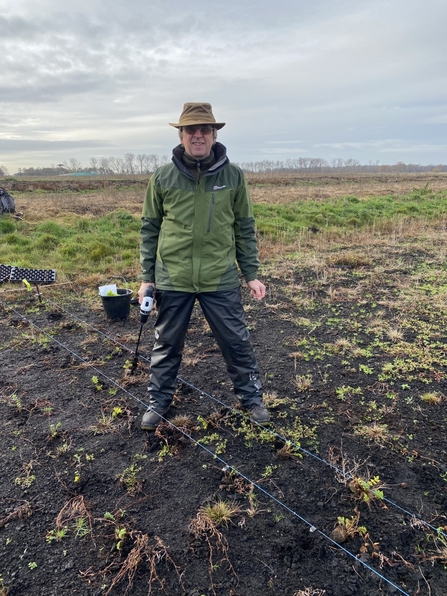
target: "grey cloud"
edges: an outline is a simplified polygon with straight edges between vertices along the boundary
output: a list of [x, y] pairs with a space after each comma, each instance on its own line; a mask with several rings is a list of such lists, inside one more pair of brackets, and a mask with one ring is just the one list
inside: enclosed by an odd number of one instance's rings
[[[115, 155], [152, 147], [171, 147], [175, 140], [166, 123], [178, 116], [184, 100], [204, 100], [212, 102], [217, 116], [228, 123], [221, 136], [229, 144], [230, 158], [251, 160], [267, 155], [288, 156], [304, 152], [314, 154], [318, 151], [372, 159], [387, 152], [390, 160], [407, 147], [421, 147], [421, 160], [441, 151], [446, 122], [447, 44], [444, 29], [447, 16], [447, 4], [436, 0], [425, 0], [423, 11], [416, 0], [377, 0], [374, 4], [361, 0], [298, 2], [294, 0], [228, 0], [223, 3], [213, 3], [154, 0], [148, 1], [80, 0], [63, 7], [57, 0], [15, 0], [0, 16], [0, 52], [2, 64], [0, 137], [49, 141], [103, 138], [116, 147]], [[0, 163], [13, 157], [17, 144], [0, 154]], [[47, 159], [49, 154], [33, 152], [32, 159]], [[382, 143], [388, 139], [400, 139], [402, 144], [388, 145]], [[85, 146], [82, 160], [89, 162], [89, 147]]]
[[70, 140], [51, 141], [40, 139], [8, 139], [0, 138], [0, 151], [28, 151], [35, 152], [53, 150], [70, 150], [82, 148], [85, 149], [93, 149], [107, 147], [113, 147], [112, 143], [106, 141], [96, 140], [86, 140], [68, 141]]

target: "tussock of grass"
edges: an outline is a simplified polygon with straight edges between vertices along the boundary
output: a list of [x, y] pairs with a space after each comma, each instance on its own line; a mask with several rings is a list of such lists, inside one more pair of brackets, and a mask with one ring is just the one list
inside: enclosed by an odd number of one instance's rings
[[426, 392], [421, 395], [421, 399], [424, 403], [434, 405], [440, 405], [442, 402], [442, 396], [435, 392]]
[[200, 513], [211, 521], [217, 527], [223, 525], [227, 525], [235, 516], [241, 512], [241, 510], [238, 506], [231, 502], [223, 500], [218, 500], [214, 503], [211, 503], [206, 505], [201, 508]]

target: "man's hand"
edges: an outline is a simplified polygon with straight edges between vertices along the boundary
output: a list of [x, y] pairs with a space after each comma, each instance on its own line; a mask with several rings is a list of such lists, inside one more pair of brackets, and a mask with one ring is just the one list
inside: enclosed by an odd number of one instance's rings
[[155, 283], [149, 282], [142, 282], [140, 287], [138, 291], [138, 296], [139, 304], [141, 304], [143, 299], [145, 290], [148, 286], [153, 286], [155, 289]]
[[250, 288], [250, 292], [252, 297], [257, 300], [261, 300], [265, 297], [266, 289], [263, 283], [256, 279], [251, 281], [247, 282], [247, 286]]

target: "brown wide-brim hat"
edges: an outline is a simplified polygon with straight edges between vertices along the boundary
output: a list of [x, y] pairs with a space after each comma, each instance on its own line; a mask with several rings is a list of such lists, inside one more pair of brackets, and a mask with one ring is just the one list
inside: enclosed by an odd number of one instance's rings
[[182, 112], [178, 123], [168, 123], [172, 126], [178, 128], [191, 125], [195, 125], [208, 124], [217, 129], [221, 129], [226, 124], [216, 122], [212, 110], [212, 104], [200, 102], [189, 102], [184, 104]]

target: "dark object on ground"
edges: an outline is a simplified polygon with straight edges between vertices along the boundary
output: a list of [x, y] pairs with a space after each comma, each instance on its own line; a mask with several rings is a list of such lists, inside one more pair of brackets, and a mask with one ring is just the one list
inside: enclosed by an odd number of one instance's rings
[[0, 215], [7, 213], [15, 213], [15, 205], [13, 197], [7, 192], [4, 188], [0, 187]]
[[117, 295], [107, 296], [101, 296], [102, 301], [105, 312], [108, 318], [113, 319], [124, 319], [129, 315], [130, 311], [131, 297], [133, 292], [129, 289], [117, 289]]

